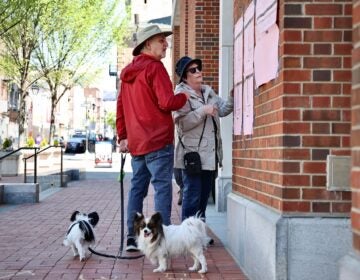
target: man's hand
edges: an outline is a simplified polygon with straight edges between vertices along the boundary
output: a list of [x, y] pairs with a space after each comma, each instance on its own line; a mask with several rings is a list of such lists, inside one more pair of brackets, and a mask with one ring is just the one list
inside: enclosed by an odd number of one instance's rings
[[187, 100], [190, 98], [190, 93], [186, 92], [183, 92], [184, 95], [185, 93]]
[[128, 148], [128, 141], [127, 139], [123, 139], [123, 140], [118, 141], [120, 152], [124, 152], [125, 153], [129, 151]]

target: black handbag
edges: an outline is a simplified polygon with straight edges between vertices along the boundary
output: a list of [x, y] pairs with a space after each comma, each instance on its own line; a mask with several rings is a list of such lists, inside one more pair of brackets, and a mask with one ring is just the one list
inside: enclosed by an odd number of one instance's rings
[[201, 173], [202, 168], [201, 164], [201, 160], [200, 156], [198, 152], [189, 152], [184, 154], [184, 164], [186, 172], [190, 175], [196, 175]]

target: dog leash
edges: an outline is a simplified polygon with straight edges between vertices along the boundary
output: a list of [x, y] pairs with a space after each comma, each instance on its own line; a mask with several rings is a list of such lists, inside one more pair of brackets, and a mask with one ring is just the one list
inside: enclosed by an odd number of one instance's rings
[[144, 255], [130, 256], [122, 256], [124, 243], [124, 181], [125, 174], [124, 170], [124, 166], [126, 158], [126, 153], [121, 153], [120, 175], [120, 212], [121, 216], [120, 231], [120, 245], [119, 250], [117, 255], [110, 255], [102, 253], [97, 252], [91, 248], [89, 246], [89, 251], [94, 254], [97, 255], [110, 258], [119, 259], [138, 259], [144, 257]]

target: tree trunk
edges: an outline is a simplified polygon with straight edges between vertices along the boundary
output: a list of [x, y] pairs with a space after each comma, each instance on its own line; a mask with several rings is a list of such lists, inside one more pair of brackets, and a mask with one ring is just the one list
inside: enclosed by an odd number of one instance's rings
[[50, 124], [49, 137], [48, 142], [49, 144], [52, 143], [52, 140], [54, 136], [55, 128], [55, 115], [54, 113], [55, 109], [52, 103], [51, 110], [51, 115]]
[[26, 112], [26, 108], [25, 95], [23, 90], [21, 89], [19, 89], [19, 99], [20, 104], [18, 118], [17, 117], [18, 125], [18, 148], [21, 148], [19, 147], [24, 146], [26, 139], [26, 135], [24, 134], [25, 130]]

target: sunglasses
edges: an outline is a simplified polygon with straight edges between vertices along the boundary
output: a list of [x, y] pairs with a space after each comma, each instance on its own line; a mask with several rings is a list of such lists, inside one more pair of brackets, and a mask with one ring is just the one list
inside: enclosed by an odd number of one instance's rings
[[190, 68], [186, 71], [189, 72], [192, 74], [195, 74], [197, 70], [200, 72], [202, 71], [202, 67], [198, 66]]

